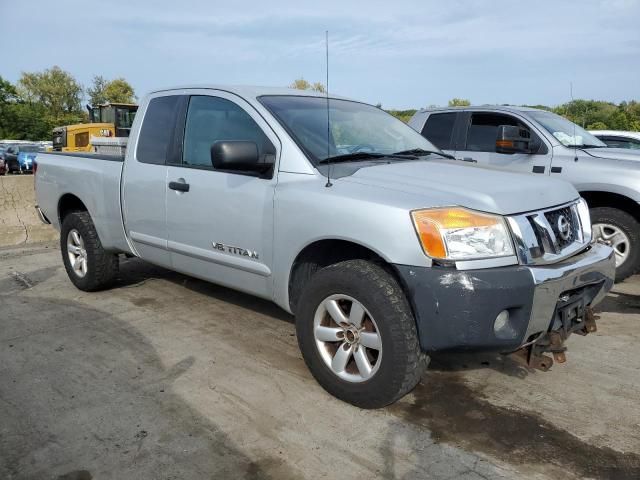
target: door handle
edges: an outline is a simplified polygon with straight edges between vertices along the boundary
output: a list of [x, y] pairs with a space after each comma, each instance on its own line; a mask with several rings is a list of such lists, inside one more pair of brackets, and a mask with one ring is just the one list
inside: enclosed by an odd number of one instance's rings
[[471, 163], [477, 163], [477, 160], [474, 159], [470, 157], [465, 157], [461, 158], [457, 158], [457, 160], [462, 161], [463, 161]]
[[171, 181], [168, 186], [169, 188], [170, 189], [182, 192], [189, 192], [190, 186], [188, 183], [183, 182], [179, 182]]

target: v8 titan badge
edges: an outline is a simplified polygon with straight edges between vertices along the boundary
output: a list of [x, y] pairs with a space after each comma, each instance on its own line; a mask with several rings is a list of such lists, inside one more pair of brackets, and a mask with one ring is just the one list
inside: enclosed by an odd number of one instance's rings
[[225, 252], [241, 256], [244, 256], [255, 259], [259, 259], [258, 252], [249, 250], [239, 247], [228, 245], [223, 244], [218, 242], [211, 242], [214, 249]]

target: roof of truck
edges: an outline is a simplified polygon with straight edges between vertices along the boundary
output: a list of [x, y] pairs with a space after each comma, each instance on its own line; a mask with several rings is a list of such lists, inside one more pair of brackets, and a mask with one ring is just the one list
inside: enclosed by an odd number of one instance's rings
[[518, 112], [539, 111], [543, 110], [536, 108], [523, 106], [501, 105], [472, 105], [470, 106], [444, 107], [426, 108], [420, 109], [419, 112], [449, 111], [451, 110], [486, 109], [503, 111], [510, 112]]
[[[247, 98], [254, 98], [265, 95], [292, 95], [301, 96], [326, 97], [326, 93], [310, 90], [303, 90], [290, 88], [257, 86], [239, 85], [186, 85], [168, 88], [156, 89], [149, 93], [157, 93], [171, 91], [191, 89], [208, 89], [225, 91], [231, 93]], [[344, 97], [335, 95], [330, 92], [330, 98], [347, 99]]]

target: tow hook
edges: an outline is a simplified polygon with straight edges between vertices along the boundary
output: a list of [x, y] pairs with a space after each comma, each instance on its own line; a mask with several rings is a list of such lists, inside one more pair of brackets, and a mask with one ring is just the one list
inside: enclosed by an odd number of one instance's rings
[[[598, 317], [593, 312], [592, 307], [585, 307], [582, 321], [575, 324], [571, 327], [562, 327], [556, 330], [550, 331], [540, 336], [533, 342], [509, 354], [510, 358], [527, 367], [537, 369], [543, 371], [548, 371], [555, 362], [560, 363], [566, 363], [566, 347], [564, 343], [571, 333], [575, 333], [583, 336], [597, 331], [596, 321]], [[553, 357], [546, 355], [546, 353], [551, 353]]]

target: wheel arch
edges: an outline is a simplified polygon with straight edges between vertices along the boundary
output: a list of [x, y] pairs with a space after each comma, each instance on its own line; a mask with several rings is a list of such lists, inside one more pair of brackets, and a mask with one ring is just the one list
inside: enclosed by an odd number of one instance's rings
[[587, 202], [589, 208], [605, 207], [616, 208], [624, 211], [633, 216], [636, 220], [640, 222], [640, 204], [632, 199], [622, 194], [604, 191], [585, 190], [580, 192], [580, 194]]
[[84, 203], [80, 198], [75, 195], [70, 193], [66, 193], [59, 198], [57, 212], [59, 221], [61, 226], [65, 217], [70, 213], [74, 211], [88, 211], [88, 209]]
[[297, 254], [290, 269], [287, 288], [290, 311], [295, 314], [297, 304], [304, 287], [314, 274], [321, 269], [343, 261], [360, 259], [370, 261], [380, 266], [396, 280], [407, 296], [407, 300], [413, 311], [413, 306], [410, 298], [407, 294], [407, 288], [402, 279], [392, 264], [371, 248], [356, 242], [349, 240], [334, 238], [317, 240], [307, 245]]

